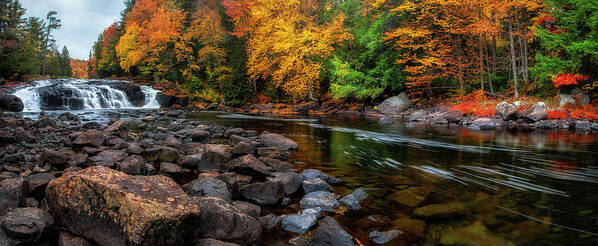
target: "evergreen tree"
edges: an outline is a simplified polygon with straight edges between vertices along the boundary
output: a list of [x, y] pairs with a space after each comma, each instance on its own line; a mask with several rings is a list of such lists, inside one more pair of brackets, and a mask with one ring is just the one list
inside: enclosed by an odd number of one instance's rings
[[66, 46], [64, 46], [60, 55], [59, 59], [59, 63], [61, 72], [60, 76], [72, 77], [73, 73], [72, 74], [71, 60], [69, 52]]
[[54, 45], [55, 40], [53, 40], [51, 34], [52, 30], [60, 29], [61, 25], [61, 20], [56, 17], [57, 13], [56, 11], [49, 11], [46, 17], [44, 39], [44, 43], [42, 53], [43, 64], [42, 71], [42, 75], [46, 77], [47, 69], [47, 58], [49, 48]]

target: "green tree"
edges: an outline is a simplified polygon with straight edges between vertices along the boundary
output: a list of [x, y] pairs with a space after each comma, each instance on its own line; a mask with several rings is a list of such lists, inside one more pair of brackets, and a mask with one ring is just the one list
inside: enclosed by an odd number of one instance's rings
[[59, 64], [61, 73], [60, 76], [72, 77], [73, 73], [72, 74], [71, 60], [69, 52], [66, 46], [64, 46], [60, 55], [58, 59]]
[[49, 11], [46, 17], [45, 25], [44, 42], [42, 53], [43, 64], [42, 71], [42, 75], [46, 77], [47, 69], [47, 60], [48, 50], [53, 46], [55, 41], [52, 37], [51, 32], [58, 29], [62, 26], [61, 24], [61, 20], [56, 17], [57, 13], [56, 11]]

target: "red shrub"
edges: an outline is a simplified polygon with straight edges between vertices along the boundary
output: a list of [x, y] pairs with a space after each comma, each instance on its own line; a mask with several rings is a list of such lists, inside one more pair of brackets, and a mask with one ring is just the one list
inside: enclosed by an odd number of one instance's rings
[[584, 111], [581, 109], [576, 109], [578, 110], [571, 111], [571, 118], [576, 119], [583, 119], [584, 117]]
[[547, 116], [548, 119], [568, 119], [569, 115], [567, 111], [561, 110], [557, 110], [553, 111], [550, 111]]
[[561, 73], [553, 78], [553, 82], [556, 88], [563, 86], [570, 85], [577, 85], [579, 81], [583, 81], [589, 79], [589, 77], [587, 76], [576, 74], [569, 74]]

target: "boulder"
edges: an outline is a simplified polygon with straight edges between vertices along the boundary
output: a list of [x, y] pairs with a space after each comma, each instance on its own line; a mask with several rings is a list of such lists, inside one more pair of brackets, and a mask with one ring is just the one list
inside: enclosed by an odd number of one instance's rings
[[49, 173], [36, 173], [38, 174], [34, 174], [27, 176], [28, 188], [28, 192], [29, 196], [33, 196], [43, 198], [47, 184], [52, 180], [53, 180], [57, 177]]
[[494, 130], [501, 125], [501, 124], [490, 118], [479, 118], [475, 120], [468, 127], [469, 130], [479, 131], [482, 130]]
[[268, 166], [274, 172], [287, 172], [293, 170], [293, 165], [292, 165], [287, 162], [280, 160], [270, 158], [266, 157], [259, 157], [258, 159]]
[[310, 193], [306, 194], [300, 201], [301, 208], [306, 209], [311, 209], [309, 208], [318, 209], [321, 211], [333, 211], [339, 207], [339, 203], [336, 198], [332, 193], [323, 191], [317, 191]]
[[518, 107], [505, 101], [504, 101], [496, 105], [496, 114], [507, 120], [516, 118], [518, 113]]
[[106, 137], [103, 133], [93, 129], [87, 131], [80, 135], [73, 141], [73, 145], [76, 147], [98, 147], [103, 145]]
[[193, 181], [187, 185], [185, 190], [189, 196], [206, 197], [214, 197], [219, 198], [230, 203], [232, 201], [230, 192], [226, 183], [218, 179], [210, 178], [205, 178], [203, 179], [199, 179]]
[[360, 202], [366, 199], [368, 194], [364, 191], [360, 189], [356, 189], [354, 192], [340, 199], [339, 202], [343, 205], [347, 207], [352, 210], [357, 210], [361, 209]]
[[202, 222], [201, 223], [199, 236], [207, 238], [211, 238], [245, 245], [249, 245], [260, 238], [262, 231], [261, 223], [256, 219], [248, 215], [242, 213], [232, 205], [221, 199], [212, 197], [194, 197], [201, 210], [201, 217], [198, 221]]
[[260, 157], [265, 157], [269, 158], [282, 160], [286, 160], [290, 157], [290, 153], [287, 151], [281, 151], [279, 148], [275, 147], [262, 147], [257, 149], [257, 152]]
[[61, 152], [55, 151], [51, 149], [44, 148], [42, 151], [42, 160], [48, 163], [55, 165], [61, 165], [66, 164], [69, 159], [69, 158], [66, 154]]
[[33, 243], [39, 240], [44, 232], [53, 225], [53, 219], [51, 215], [41, 209], [29, 207], [27, 208], [17, 208], [12, 210], [0, 219], [1, 221], [0, 225], [8, 237], [15, 241], [22, 243]]
[[47, 117], [43, 117], [33, 122], [32, 126], [38, 128], [44, 128], [49, 126], [52, 127], [56, 127], [56, 122], [53, 120]]
[[158, 157], [158, 161], [173, 163], [177, 161], [184, 153], [181, 151], [177, 149], [169, 147], [162, 147], [162, 148]]
[[197, 246], [240, 246], [240, 245], [232, 243], [224, 242], [217, 240], [208, 238], [206, 239], [201, 239], [194, 245]]
[[412, 113], [409, 118], [409, 121], [414, 122], [420, 121], [424, 119], [428, 114], [429, 113], [423, 110], [419, 110]]
[[280, 182], [283, 186], [284, 188], [284, 192], [289, 195], [294, 193], [299, 189], [300, 185], [299, 176], [297, 173], [293, 172], [276, 172], [278, 173], [274, 173], [270, 174], [274, 177], [269, 177], [268, 180], [276, 181]]
[[16, 179], [7, 179], [0, 182], [0, 216], [3, 216], [11, 210], [20, 207], [25, 206], [28, 190], [28, 182], [22, 178]]
[[199, 164], [198, 169], [203, 172], [214, 171], [219, 171], [223, 169], [225, 164], [231, 159], [231, 154], [228, 150], [225, 145], [220, 145], [206, 144]]
[[412, 103], [408, 96], [406, 92], [403, 92], [398, 95], [387, 99], [381, 103], [378, 107], [378, 111], [383, 114], [390, 115], [396, 115], [409, 108], [412, 104]]
[[564, 107], [569, 104], [574, 105], [576, 101], [574, 97], [568, 94], [558, 94], [559, 99], [559, 103], [560, 107]]
[[394, 227], [395, 228], [402, 232], [412, 235], [416, 237], [421, 238], [425, 236], [425, 231], [426, 225], [425, 221], [416, 219], [406, 218], [402, 218], [393, 221]]
[[208, 131], [207, 131], [200, 129], [194, 129], [190, 131], [189, 136], [193, 142], [205, 143], [209, 143], [211, 140], [211, 133]]
[[251, 141], [244, 141], [236, 144], [234, 146], [232, 150], [232, 153], [236, 155], [243, 155], [252, 154], [255, 152], [255, 148]]
[[272, 214], [267, 215], [259, 218], [260, 222], [261, 223], [263, 232], [270, 233], [277, 231], [279, 231], [279, 229], [282, 219], [283, 216], [276, 216]]
[[574, 98], [576, 98], [576, 102], [577, 101], [583, 106], [590, 104], [591, 100], [589, 96], [582, 90], [578, 88], [576, 88], [571, 93]]
[[317, 214], [309, 213], [304, 213], [300, 214], [285, 215], [282, 219], [282, 228], [289, 231], [301, 234], [306, 234], [310, 228], [317, 224], [318, 218]]
[[200, 162], [201, 158], [201, 154], [197, 154], [199, 155], [190, 155], [184, 156], [180, 158], [177, 160], [177, 164], [185, 168], [193, 170], [197, 168]]
[[17, 127], [15, 130], [14, 137], [15, 137], [17, 142], [21, 142], [34, 143], [36, 139], [36, 137], [28, 131], [26, 131], [21, 127]]
[[117, 164], [118, 170], [127, 174], [132, 175], [146, 175], [147, 171], [146, 160], [142, 157], [138, 155], [133, 155], [128, 157], [119, 163]]
[[243, 197], [247, 199], [255, 202], [260, 205], [273, 205], [278, 203], [283, 198], [284, 194], [284, 190], [283, 186], [280, 182], [276, 181], [267, 181], [262, 183], [254, 183], [246, 185], [241, 188], [240, 192]]
[[180, 166], [173, 163], [163, 162], [161, 163], [160, 164], [160, 173], [164, 174], [168, 176], [175, 177], [179, 176], [185, 172], [185, 170]]
[[120, 120], [118, 120], [106, 128], [103, 132], [104, 134], [109, 135], [113, 135], [122, 137], [126, 137], [128, 133], [128, 127], [127, 123]]
[[333, 190], [328, 183], [318, 178], [311, 180], [303, 180], [301, 183], [302, 187], [306, 194], [311, 192], [320, 191], [333, 192]]
[[239, 201], [235, 201], [233, 204], [233, 206], [237, 208], [240, 212], [255, 218], [258, 220], [261, 213], [261, 208], [258, 206], [250, 203]]
[[458, 123], [462, 121], [463, 119], [463, 114], [458, 110], [451, 110], [453, 111], [449, 111], [442, 114], [442, 118], [444, 118], [445, 119], [447, 123]]
[[263, 178], [269, 175], [270, 171], [268, 166], [267, 166], [252, 155], [245, 155], [226, 163], [226, 170], [240, 174], [255, 177]]
[[336, 220], [331, 217], [326, 217], [321, 220], [316, 230], [312, 239], [311, 246], [354, 246], [355, 244], [352, 236], [347, 233], [343, 228]]
[[548, 114], [548, 107], [545, 103], [541, 102], [538, 102], [530, 109], [525, 113], [524, 117], [528, 120], [534, 122], [546, 119]]
[[163, 176], [129, 176], [124, 173], [104, 167], [97, 166], [76, 172], [67, 172], [61, 177], [50, 182], [46, 191], [46, 197], [49, 210], [54, 217], [56, 224], [65, 229], [76, 234], [92, 240], [102, 245], [167, 245], [184, 244], [188, 238], [192, 237], [200, 226], [200, 210], [196, 203], [186, 195], [182, 189], [171, 179]]
[[233, 128], [225, 131], [224, 136], [225, 138], [229, 138], [234, 135], [237, 136], [241, 136], [241, 137], [245, 135], [245, 130], [241, 128]]
[[0, 94], [0, 109], [7, 111], [16, 112], [22, 112], [24, 109], [24, 105], [21, 99], [18, 97], [14, 95]]
[[294, 141], [279, 134], [269, 133], [264, 133], [258, 137], [258, 140], [266, 147], [276, 147], [283, 151], [288, 150], [297, 150], [298, 148], [298, 144]]
[[373, 242], [380, 245], [383, 244], [387, 243], [393, 240], [401, 234], [401, 232], [397, 230], [392, 230], [388, 231], [382, 232], [377, 231], [373, 231], [369, 233], [369, 239]]
[[301, 173], [299, 177], [301, 181], [306, 180], [313, 180], [318, 178], [330, 184], [337, 184], [342, 182], [342, 181], [334, 177], [325, 174], [318, 170], [312, 169], [306, 169]]

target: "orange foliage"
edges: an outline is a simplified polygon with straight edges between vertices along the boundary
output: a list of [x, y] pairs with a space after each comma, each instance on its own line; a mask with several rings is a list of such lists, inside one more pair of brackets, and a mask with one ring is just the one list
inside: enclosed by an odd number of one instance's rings
[[563, 86], [570, 85], [576, 85], [580, 82], [578, 81], [583, 81], [589, 79], [589, 77], [587, 76], [576, 74], [569, 74], [561, 73], [553, 78], [553, 82], [556, 88]]
[[547, 118], [550, 119], [568, 119], [569, 115], [567, 111], [561, 110], [556, 110], [548, 112]]
[[262, 94], [257, 94], [255, 97], [256, 102], [259, 104], [265, 104], [269, 103], [271, 99], [269, 97]]
[[483, 91], [476, 91], [468, 95], [462, 96], [457, 98], [457, 104], [450, 108], [450, 110], [456, 110], [460, 112], [465, 115], [474, 115], [478, 117], [487, 117], [492, 116], [496, 114], [496, 102], [488, 99]]
[[598, 109], [597, 109], [592, 105], [587, 105], [583, 107], [582, 108], [571, 111], [571, 118], [576, 119], [577, 119], [598, 120]]
[[88, 76], [88, 61], [73, 59], [71, 59], [71, 64], [73, 76], [75, 78], [87, 78]]

